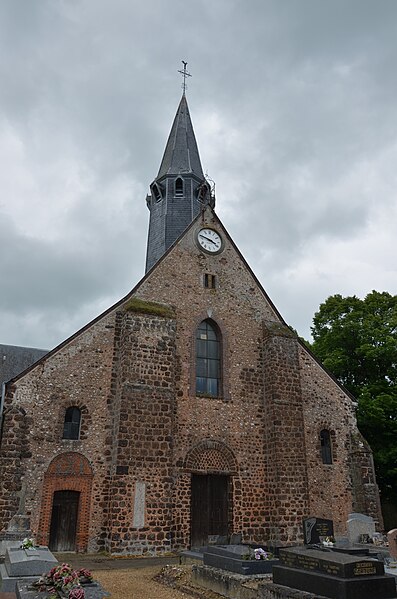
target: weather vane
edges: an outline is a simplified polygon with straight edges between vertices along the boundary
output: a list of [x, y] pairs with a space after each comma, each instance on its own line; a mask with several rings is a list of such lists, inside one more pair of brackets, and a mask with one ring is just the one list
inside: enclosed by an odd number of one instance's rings
[[182, 74], [183, 78], [182, 88], [183, 90], [183, 95], [185, 95], [185, 92], [187, 88], [186, 83], [186, 77], [190, 77], [192, 76], [191, 74], [187, 72], [187, 62], [186, 62], [182, 60], [182, 62], [184, 66], [183, 70], [178, 70], [178, 72]]

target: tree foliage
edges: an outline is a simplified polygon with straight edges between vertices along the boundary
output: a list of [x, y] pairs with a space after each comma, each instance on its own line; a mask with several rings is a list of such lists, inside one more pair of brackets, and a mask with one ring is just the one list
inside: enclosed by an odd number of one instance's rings
[[357, 416], [359, 428], [370, 444], [373, 451], [379, 484], [384, 498], [397, 499], [397, 297], [385, 292], [373, 291], [362, 300], [355, 296], [343, 297], [339, 294], [331, 296], [320, 306], [313, 319], [312, 333], [313, 339], [312, 350], [337, 378], [358, 400]]

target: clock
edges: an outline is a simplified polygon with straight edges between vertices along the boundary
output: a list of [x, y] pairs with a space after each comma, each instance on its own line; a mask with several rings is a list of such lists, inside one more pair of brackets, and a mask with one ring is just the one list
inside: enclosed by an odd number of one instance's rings
[[220, 235], [214, 230], [210, 228], [203, 228], [198, 232], [197, 239], [198, 243], [201, 249], [205, 251], [213, 254], [221, 251], [222, 247], [222, 239]]

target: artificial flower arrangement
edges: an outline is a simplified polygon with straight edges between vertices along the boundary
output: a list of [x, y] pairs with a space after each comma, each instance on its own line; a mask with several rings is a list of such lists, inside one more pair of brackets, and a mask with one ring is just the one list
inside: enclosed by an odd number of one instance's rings
[[334, 546], [335, 542], [335, 540], [333, 536], [326, 536], [322, 542], [322, 543], [324, 546], [328, 546], [330, 547]]
[[268, 552], [261, 548], [256, 548], [258, 549], [254, 549], [254, 558], [257, 560], [268, 560], [273, 559], [274, 555], [269, 552]]
[[33, 538], [29, 538], [27, 537], [23, 539], [20, 546], [23, 549], [36, 549], [35, 542]]
[[60, 598], [73, 599], [85, 599], [85, 592], [82, 585], [93, 581], [92, 573], [88, 570], [83, 568], [77, 571], [72, 568], [69, 564], [63, 563], [52, 568], [48, 573], [41, 576], [39, 580], [31, 585], [38, 591], [44, 591], [49, 592], [48, 599], [56, 599]]
[[270, 560], [274, 559], [274, 555], [270, 552], [266, 551], [262, 548], [257, 548], [253, 550], [253, 555], [251, 552], [246, 554], [242, 556], [244, 560], [252, 560], [253, 558], [256, 560]]

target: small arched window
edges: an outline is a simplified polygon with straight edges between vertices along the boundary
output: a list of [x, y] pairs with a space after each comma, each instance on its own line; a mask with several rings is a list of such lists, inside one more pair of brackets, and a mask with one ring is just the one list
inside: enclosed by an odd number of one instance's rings
[[63, 439], [78, 440], [80, 433], [81, 411], [78, 407], [74, 406], [66, 409], [64, 421], [63, 435]]
[[321, 456], [323, 464], [332, 464], [332, 448], [330, 431], [326, 429], [320, 430], [320, 440]]
[[183, 196], [184, 192], [184, 186], [183, 179], [179, 177], [175, 180], [175, 195], [178, 196]]
[[196, 343], [196, 393], [200, 395], [205, 395], [217, 397], [221, 395], [221, 350], [220, 335], [214, 323], [209, 320], [202, 321], [197, 330]]

